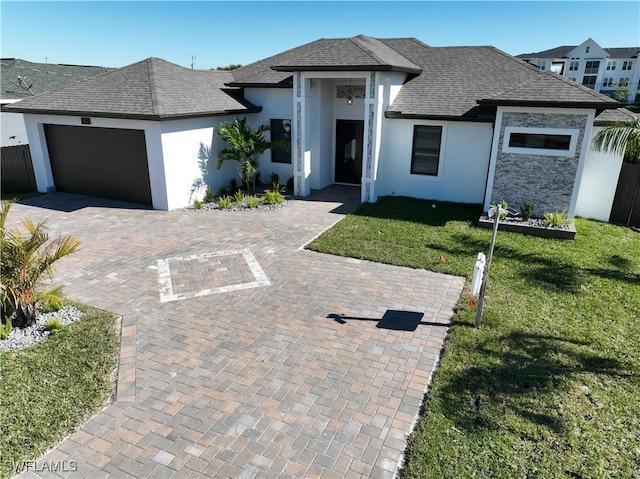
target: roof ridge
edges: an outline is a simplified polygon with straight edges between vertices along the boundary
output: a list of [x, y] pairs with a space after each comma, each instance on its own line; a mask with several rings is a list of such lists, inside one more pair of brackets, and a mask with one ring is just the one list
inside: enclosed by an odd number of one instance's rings
[[[362, 51], [376, 60], [380, 65], [385, 63], [376, 55], [355, 40], [361, 37], [377, 41], [386, 47], [391, 48], [389, 47], [376, 38], [367, 36], [362, 34], [360, 34], [354, 37], [346, 39], [351, 42], [355, 45]], [[392, 49], [394, 52], [396, 50]]]
[[152, 110], [154, 114], [160, 114], [160, 102], [159, 100], [160, 96], [156, 90], [156, 77], [155, 70], [153, 67], [153, 56], [145, 60], [149, 82], [150, 95], [151, 103]]

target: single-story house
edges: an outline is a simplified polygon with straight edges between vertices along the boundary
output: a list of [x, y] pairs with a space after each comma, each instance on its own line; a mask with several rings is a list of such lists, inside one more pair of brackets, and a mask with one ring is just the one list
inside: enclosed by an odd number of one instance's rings
[[[0, 63], [0, 107], [3, 111], [5, 106], [33, 96], [65, 86], [114, 69], [97, 66], [91, 66], [56, 64], [31, 62], [15, 58], [1, 58]], [[22, 114], [2, 111], [0, 115], [0, 146], [4, 147], [29, 144]]]
[[221, 170], [215, 170], [215, 156], [225, 146], [212, 132], [220, 122], [244, 116], [253, 127], [270, 121], [272, 136], [291, 140], [290, 152], [268, 151], [260, 161], [263, 178], [276, 171], [282, 179], [294, 178], [294, 194], [304, 196], [333, 183], [360, 185], [362, 201], [372, 202], [382, 195], [396, 195], [488, 205], [504, 200], [516, 208], [527, 200], [537, 204], [536, 214], [557, 211], [607, 220], [623, 158], [589, 151], [595, 123], [607, 110], [620, 108], [619, 102], [553, 73], [543, 71], [493, 47], [431, 47], [414, 38], [374, 38], [362, 35], [351, 38], [320, 39], [229, 72], [187, 69], [154, 57], [14, 104], [7, 109], [24, 114], [39, 191], [54, 187], [61, 191], [146, 203], [164, 211], [186, 206], [193, 200], [193, 182], [202, 176], [201, 145], [211, 149], [213, 159], [203, 177], [215, 189], [237, 174], [233, 165], [225, 164]]

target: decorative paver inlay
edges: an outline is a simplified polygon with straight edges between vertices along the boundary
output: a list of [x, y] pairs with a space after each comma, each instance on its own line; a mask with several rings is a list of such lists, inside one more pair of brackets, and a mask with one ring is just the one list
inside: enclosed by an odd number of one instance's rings
[[216, 294], [269, 285], [269, 281], [250, 249], [242, 249], [163, 259], [157, 261], [158, 283], [161, 303]]

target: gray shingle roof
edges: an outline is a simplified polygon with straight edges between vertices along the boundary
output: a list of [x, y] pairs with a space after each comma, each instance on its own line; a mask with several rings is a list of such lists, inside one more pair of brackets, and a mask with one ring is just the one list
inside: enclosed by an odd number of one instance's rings
[[272, 66], [273, 70], [290, 72], [295, 71], [334, 71], [343, 70], [390, 71], [397, 71], [416, 74], [421, 72], [421, 68], [378, 39], [362, 35], [352, 38], [348, 38], [312, 51]]
[[233, 75], [233, 79], [229, 85], [242, 86], [259, 86], [282, 87], [292, 87], [292, 75], [287, 72], [273, 71], [272, 66], [283, 63], [287, 63], [295, 58], [305, 55], [313, 51], [338, 43], [345, 39], [321, 39], [305, 44], [259, 61], [255, 62], [232, 71]]
[[622, 104], [604, 95], [552, 72], [536, 69], [526, 80], [493, 95], [489, 94], [479, 99], [479, 104], [496, 105], [511, 105], [553, 106], [557, 104], [564, 106], [572, 106], [590, 108], [613, 108]]
[[622, 48], [605, 48], [605, 49], [611, 58], [637, 58], [640, 52], [640, 47], [624, 47]]
[[567, 54], [571, 51], [576, 48], [576, 45], [572, 46], [561, 46], [546, 50], [538, 52], [534, 52], [523, 54], [517, 55], [516, 57], [521, 59], [540, 58], [565, 58]]
[[[562, 46], [547, 50], [517, 55], [516, 57], [524, 60], [536, 58], [556, 59], [566, 58], [569, 52], [576, 48], [576, 45], [572, 46]], [[610, 58], [632, 58], [637, 57], [640, 52], [640, 47], [623, 47], [619, 48], [603, 48], [608, 54]]]
[[408, 73], [407, 79], [396, 98], [384, 114], [388, 117], [458, 119], [473, 121], [493, 121], [496, 105], [564, 106], [603, 109], [619, 107], [618, 102], [553, 73], [542, 71], [493, 47], [431, 47], [413, 38], [377, 39], [359, 35], [350, 39], [321, 39], [232, 71], [191, 70], [156, 58], [152, 58], [15, 104], [5, 110], [23, 112], [41, 112], [72, 115], [156, 119], [256, 112], [260, 109], [242, 98], [242, 90], [236, 87], [258, 86], [291, 88], [292, 84], [290, 71], [277, 71], [272, 68], [320, 70], [324, 68], [351, 70], [361, 68], [377, 70], [399, 69]]
[[5, 58], [0, 60], [0, 99], [19, 99], [26, 98], [59, 88], [109, 71], [114, 69], [96, 66], [62, 65], [58, 64], [36, 63], [14, 58]]
[[188, 69], [157, 58], [150, 58], [99, 76], [18, 102], [5, 108], [6, 111], [29, 113], [44, 112], [54, 114], [114, 117], [160, 120], [167, 118], [180, 118], [258, 111], [261, 109], [242, 98], [239, 90], [225, 87], [225, 83], [233, 79], [232, 73], [227, 71], [197, 70]]
[[607, 126], [616, 123], [628, 122], [634, 120], [638, 120], [638, 115], [631, 111], [625, 108], [619, 108], [617, 109], [612, 109], [603, 111], [602, 113], [595, 118], [594, 123], [595, 126]]
[[410, 60], [423, 67], [423, 72], [405, 83], [397, 97], [386, 113], [386, 117], [414, 117], [435, 118], [456, 117], [463, 119], [490, 120], [493, 115], [491, 107], [500, 104], [516, 104], [521, 105], [544, 104], [548, 106], [572, 106], [590, 107], [596, 103], [600, 109], [620, 105], [604, 96], [552, 73], [544, 72], [493, 47], [418, 47], [415, 43], [392, 41], [393, 47]]

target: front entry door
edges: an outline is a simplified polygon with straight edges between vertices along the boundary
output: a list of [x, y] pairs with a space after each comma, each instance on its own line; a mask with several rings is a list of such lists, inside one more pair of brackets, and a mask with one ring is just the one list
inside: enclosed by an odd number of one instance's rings
[[362, 157], [364, 126], [364, 120], [337, 120], [336, 127], [335, 183], [361, 184], [362, 170]]

